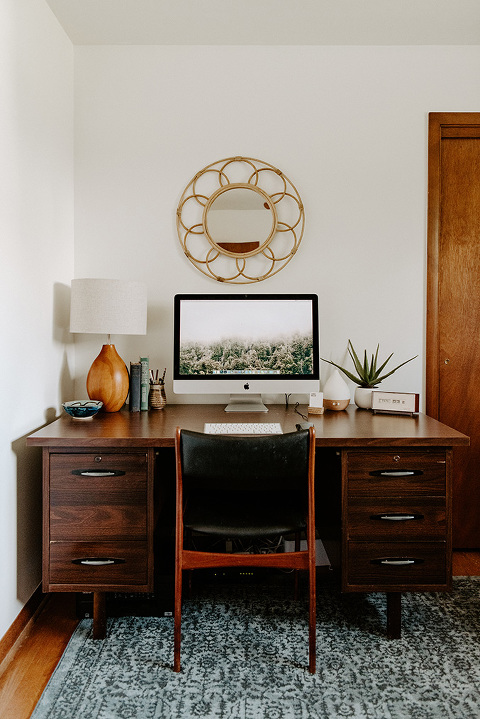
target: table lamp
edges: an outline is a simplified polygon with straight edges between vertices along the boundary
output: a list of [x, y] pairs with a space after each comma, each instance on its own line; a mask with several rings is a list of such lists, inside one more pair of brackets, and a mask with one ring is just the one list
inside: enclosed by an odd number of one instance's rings
[[97, 333], [107, 335], [108, 339], [89, 370], [86, 386], [89, 398], [103, 401], [103, 410], [110, 412], [118, 411], [124, 405], [129, 389], [129, 374], [125, 364], [110, 341], [110, 334], [146, 334], [147, 303], [146, 286], [141, 282], [111, 279], [73, 279], [71, 287], [70, 329], [71, 333]]

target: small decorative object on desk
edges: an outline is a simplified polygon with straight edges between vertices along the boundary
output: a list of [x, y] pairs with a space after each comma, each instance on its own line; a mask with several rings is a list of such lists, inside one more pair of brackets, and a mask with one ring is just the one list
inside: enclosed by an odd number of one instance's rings
[[385, 392], [376, 390], [372, 390], [372, 407], [373, 413], [383, 413], [409, 415], [417, 414], [419, 411], [419, 393], [393, 392]]
[[160, 410], [164, 408], [167, 403], [164, 383], [166, 368], [165, 368], [162, 376], [160, 379], [158, 369], [155, 374], [152, 369], [150, 372], [150, 379], [149, 402], [150, 409]]
[[310, 392], [310, 399], [308, 409], [308, 414], [320, 415], [324, 413], [323, 400], [323, 392]]
[[91, 419], [100, 410], [103, 405], [103, 401], [89, 400], [79, 400], [77, 401], [71, 401], [63, 403], [62, 405], [66, 412], [74, 419]]
[[346, 409], [350, 402], [350, 392], [346, 383], [340, 375], [338, 370], [335, 369], [326, 382], [323, 389], [323, 404], [326, 410], [333, 410], [340, 411]]
[[321, 359], [337, 368], [357, 385], [354, 398], [355, 403], [359, 408], [368, 409], [372, 409], [372, 390], [376, 388], [382, 381], [391, 375], [404, 365], [416, 358], [418, 355], [411, 358], [403, 362], [390, 371], [383, 373], [386, 366], [393, 355], [392, 352], [382, 364], [378, 366], [378, 359], [379, 345], [377, 344], [376, 353], [371, 355], [371, 360], [368, 359], [366, 350], [364, 351], [363, 364], [360, 360], [350, 340], [348, 340], [348, 352], [353, 362], [356, 375], [332, 361], [322, 358]]

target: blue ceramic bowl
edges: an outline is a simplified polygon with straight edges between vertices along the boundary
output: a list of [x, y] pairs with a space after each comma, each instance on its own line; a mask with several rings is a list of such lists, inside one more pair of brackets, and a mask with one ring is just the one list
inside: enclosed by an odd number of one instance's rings
[[62, 405], [66, 412], [72, 417], [76, 419], [87, 419], [92, 417], [100, 410], [103, 405], [103, 401], [86, 400], [81, 401], [71, 401], [63, 403]]

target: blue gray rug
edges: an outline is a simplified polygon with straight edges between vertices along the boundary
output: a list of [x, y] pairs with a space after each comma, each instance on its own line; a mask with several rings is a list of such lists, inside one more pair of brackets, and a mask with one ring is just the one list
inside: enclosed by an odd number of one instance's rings
[[241, 586], [221, 589], [202, 588], [194, 599], [185, 601], [182, 650], [182, 674], [173, 674], [173, 620], [168, 618], [118, 618], [109, 620], [107, 640], [94, 642], [91, 637], [91, 620], [82, 620], [33, 714], [33, 719], [288, 719], [478, 719], [480, 715], [480, 578], [456, 578], [453, 593], [421, 593], [403, 596], [403, 638], [389, 641], [385, 637], [385, 595], [342, 594], [332, 585], [318, 587], [318, 647], [316, 676], [307, 673], [307, 629], [306, 604], [291, 601], [282, 587]]

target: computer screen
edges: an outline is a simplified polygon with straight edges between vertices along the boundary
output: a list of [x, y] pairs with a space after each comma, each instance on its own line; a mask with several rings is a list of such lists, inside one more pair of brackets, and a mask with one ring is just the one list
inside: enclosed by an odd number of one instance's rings
[[[174, 392], [181, 394], [222, 394], [239, 395], [239, 411], [243, 410], [252, 395], [288, 393], [307, 393], [319, 390], [319, 352], [318, 297], [312, 294], [265, 295], [237, 294], [217, 294], [213, 295], [176, 295], [174, 299]], [[235, 411], [236, 407], [230, 407], [230, 411]]]

